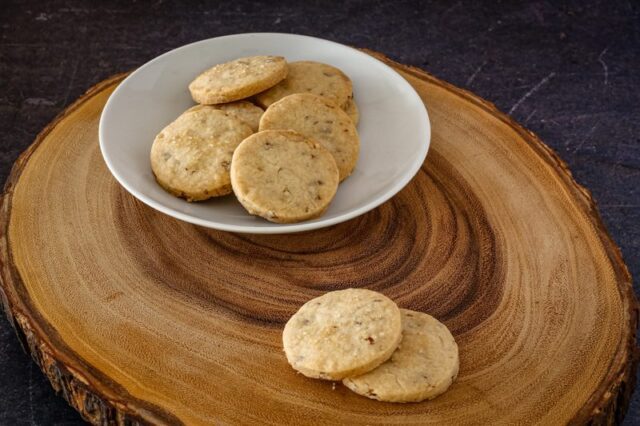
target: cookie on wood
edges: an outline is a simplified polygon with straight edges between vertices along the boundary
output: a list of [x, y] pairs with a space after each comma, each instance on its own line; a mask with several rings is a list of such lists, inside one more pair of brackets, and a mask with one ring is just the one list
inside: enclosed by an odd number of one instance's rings
[[362, 374], [373, 369], [388, 359], [402, 340], [400, 310], [392, 300], [377, 292], [365, 289], [347, 289], [327, 293], [304, 304], [290, 319], [285, 326], [283, 333], [283, 344], [287, 359], [293, 368], [308, 377], [335, 380]]
[[375, 369], [363, 375], [344, 379], [343, 383], [354, 392], [373, 399], [390, 402], [415, 402], [434, 398], [447, 390], [457, 376], [459, 367], [458, 348], [456, 342], [446, 326], [427, 314], [401, 309], [402, 315], [403, 340], [390, 359]]
[[355, 167], [358, 158], [360, 143], [358, 134], [354, 124], [346, 113], [332, 102], [322, 97], [308, 93], [301, 93], [288, 96], [271, 105], [265, 112], [260, 121], [260, 130], [291, 129], [317, 141], [334, 156], [340, 172], [340, 182], [349, 176]]
[[299, 61], [288, 64], [288, 74], [286, 78], [276, 85], [268, 90], [257, 95], [255, 98], [259, 105], [265, 108], [285, 97], [292, 94], [299, 93], [310, 93], [327, 98], [341, 107], [346, 107], [348, 101], [352, 95], [353, 89], [351, 80], [342, 71], [337, 68], [327, 64], [311, 61]]
[[250, 97], [275, 85], [286, 77], [288, 70], [286, 60], [282, 56], [251, 56], [216, 65], [197, 76], [189, 85], [189, 89], [194, 101], [201, 104], [215, 104], [226, 103]]
[[193, 111], [187, 111], [166, 127], [157, 135], [153, 143], [150, 156], [152, 169], [158, 183], [169, 192], [188, 201], [198, 201], [231, 193], [231, 186], [229, 172], [233, 152], [242, 140], [253, 133], [247, 124], [222, 111], [209, 107], [203, 107]]
[[296, 132], [289, 130], [280, 131], [264, 131], [256, 133], [242, 142], [235, 151], [231, 165], [231, 181], [234, 193], [240, 202], [250, 214], [257, 215], [273, 222], [282, 223], [298, 222], [320, 216], [327, 209], [337, 190], [339, 175], [338, 168], [332, 155], [318, 143]]

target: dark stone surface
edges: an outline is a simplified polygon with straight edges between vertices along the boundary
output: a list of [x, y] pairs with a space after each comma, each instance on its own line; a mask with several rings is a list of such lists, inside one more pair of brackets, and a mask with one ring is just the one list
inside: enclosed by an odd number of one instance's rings
[[[383, 52], [397, 61], [421, 67], [453, 84], [464, 87], [495, 103], [537, 134], [568, 162], [577, 180], [593, 192], [607, 227], [621, 248], [633, 276], [640, 277], [640, 4], [636, 1], [531, 1], [420, 2], [412, 1], [378, 2], [352, 1], [336, 2], [337, 7], [328, 7], [326, 2], [254, 2], [242, 0], [204, 3], [186, 2], [9, 1], [1, 0], [0, 11], [0, 183], [6, 179], [13, 161], [32, 141], [37, 133], [59, 112], [92, 85], [113, 74], [133, 69], [165, 51], [197, 40], [233, 33], [266, 31], [291, 32], [312, 35]], [[4, 318], [0, 320], [0, 425], [43, 424], [69, 425], [81, 423], [80, 417], [55, 394], [38, 370], [21, 349], [17, 339]], [[625, 424], [640, 424], [640, 394], [634, 395]]]

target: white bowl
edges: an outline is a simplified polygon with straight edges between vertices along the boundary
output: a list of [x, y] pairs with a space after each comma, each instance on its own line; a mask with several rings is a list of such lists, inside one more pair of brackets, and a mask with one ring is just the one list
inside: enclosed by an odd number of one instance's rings
[[[326, 40], [300, 35], [272, 33], [249, 33], [214, 38], [190, 44], [168, 52], [143, 65], [124, 80], [111, 95], [102, 113], [99, 128], [100, 147], [107, 166], [119, 183], [136, 198], [153, 208], [170, 216], [198, 225], [227, 231], [249, 233], [287, 233], [311, 230], [337, 224], [367, 212], [389, 199], [404, 187], [418, 171], [426, 156], [430, 141], [430, 124], [425, 106], [413, 88], [393, 69], [376, 59], [356, 49]], [[248, 214], [232, 195], [203, 202], [189, 203], [166, 192], [155, 182], [150, 166], [149, 153], [155, 135], [193, 104], [187, 86], [200, 72], [216, 64], [250, 55], [281, 55], [289, 61], [312, 60], [326, 63], [342, 69], [353, 81], [355, 99], [360, 110], [359, 134], [361, 141], [360, 155], [354, 173], [339, 186], [337, 194], [326, 213], [319, 218], [295, 224], [275, 224]]]

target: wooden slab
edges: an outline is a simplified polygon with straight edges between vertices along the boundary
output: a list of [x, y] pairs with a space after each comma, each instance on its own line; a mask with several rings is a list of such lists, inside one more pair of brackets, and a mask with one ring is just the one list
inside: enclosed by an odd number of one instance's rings
[[[162, 215], [140, 203], [121, 188], [107, 171], [98, 148], [98, 122], [103, 106], [122, 76], [100, 83], [44, 130], [30, 149], [19, 158], [8, 182], [2, 205], [1, 237], [2, 295], [5, 309], [25, 345], [51, 382], [86, 419], [96, 424], [135, 422], [206, 424], [268, 423], [273, 424], [480, 424], [612, 422], [624, 414], [632, 388], [637, 361], [635, 335], [639, 311], [627, 270], [616, 247], [605, 230], [589, 193], [574, 182], [565, 164], [538, 139], [484, 101], [423, 72], [385, 60], [406, 76], [428, 105], [433, 127], [432, 148], [419, 174], [402, 192], [378, 209], [345, 224], [304, 234], [279, 236], [240, 235], [199, 228]], [[428, 312], [448, 324], [460, 345], [461, 375], [448, 392], [430, 403], [390, 404], [365, 399], [340, 386], [299, 376], [287, 364], [280, 343], [282, 326], [304, 301], [327, 291], [349, 287], [368, 287], [385, 293], [403, 307]]]

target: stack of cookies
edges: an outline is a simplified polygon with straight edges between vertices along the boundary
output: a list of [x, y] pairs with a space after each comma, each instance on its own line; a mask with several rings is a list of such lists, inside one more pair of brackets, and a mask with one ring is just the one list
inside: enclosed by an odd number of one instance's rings
[[356, 126], [359, 120], [359, 112], [354, 100], [352, 82], [342, 71], [330, 65], [309, 61], [287, 63], [285, 58], [277, 56], [252, 56], [216, 65], [196, 77], [188, 87], [192, 98], [199, 104], [187, 110], [157, 135], [151, 148], [151, 166], [157, 181], [167, 192], [190, 201], [199, 201], [233, 193], [248, 212], [273, 222], [288, 223], [317, 218], [325, 212], [336, 193], [339, 183], [353, 172], [358, 158], [360, 142]]
[[447, 390], [457, 376], [459, 365], [457, 344], [446, 326], [427, 314], [399, 308], [392, 300], [377, 292], [364, 289], [348, 289], [328, 293], [307, 302], [288, 321], [283, 332], [283, 345], [288, 361], [293, 368], [308, 377], [329, 380], [341, 380], [350, 390], [369, 398], [390, 402], [415, 402], [434, 398]]

